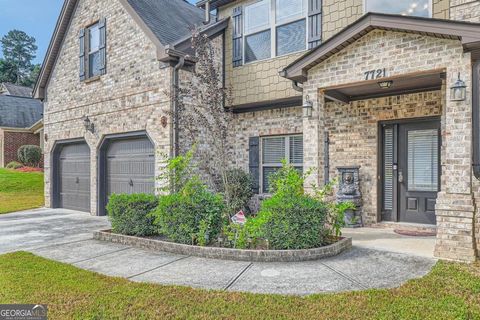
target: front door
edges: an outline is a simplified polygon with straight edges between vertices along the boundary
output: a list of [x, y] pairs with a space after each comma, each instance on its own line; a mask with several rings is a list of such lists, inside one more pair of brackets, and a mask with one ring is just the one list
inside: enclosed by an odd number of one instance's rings
[[424, 121], [395, 123], [383, 125], [383, 155], [382, 159], [383, 165], [383, 208], [382, 212], [384, 220], [426, 224], [436, 224], [435, 209], [435, 203], [440, 184], [440, 120], [426, 120]]

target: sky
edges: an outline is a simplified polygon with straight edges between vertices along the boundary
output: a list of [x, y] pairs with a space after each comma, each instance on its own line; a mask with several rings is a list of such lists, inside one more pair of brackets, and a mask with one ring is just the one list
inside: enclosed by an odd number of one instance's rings
[[[33, 63], [42, 63], [52, 35], [54, 30], [57, 19], [63, 4], [63, 0], [0, 0], [0, 37], [2, 37], [11, 30], [15, 29], [23, 31], [36, 39], [36, 43], [38, 47], [37, 56]], [[188, 0], [193, 4], [197, 0]], [[0, 57], [3, 55], [0, 50]]]

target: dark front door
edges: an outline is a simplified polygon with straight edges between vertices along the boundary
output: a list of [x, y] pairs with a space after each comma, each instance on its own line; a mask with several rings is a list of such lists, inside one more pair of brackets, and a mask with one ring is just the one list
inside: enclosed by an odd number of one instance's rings
[[391, 124], [383, 126], [383, 214], [385, 220], [427, 224], [436, 224], [435, 209], [435, 204], [440, 184], [440, 120], [426, 120], [404, 123]]

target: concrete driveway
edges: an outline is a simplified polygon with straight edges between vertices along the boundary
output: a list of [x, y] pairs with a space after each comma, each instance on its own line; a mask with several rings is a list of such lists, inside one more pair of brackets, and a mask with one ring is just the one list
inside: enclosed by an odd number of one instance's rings
[[[108, 275], [123, 277], [136, 281], [187, 286], [220, 290], [303, 295], [315, 293], [397, 287], [410, 279], [425, 276], [436, 262], [433, 258], [413, 252], [404, 253], [398, 252], [390, 252], [385, 246], [380, 250], [360, 238], [357, 245], [354, 235], [354, 248], [335, 257], [315, 261], [292, 263], [255, 263], [217, 260], [148, 251], [117, 244], [97, 241], [92, 239], [92, 231], [107, 228], [109, 224], [105, 217], [93, 217], [87, 214], [63, 209], [39, 209], [31, 211], [0, 215], [0, 253], [22, 250], [31, 252], [40, 256], [74, 265], [78, 267]], [[434, 239], [417, 239], [424, 245], [430, 243]], [[392, 238], [386, 229], [384, 239]], [[405, 238], [410, 246], [414, 238]], [[395, 242], [403, 236], [394, 236]]]

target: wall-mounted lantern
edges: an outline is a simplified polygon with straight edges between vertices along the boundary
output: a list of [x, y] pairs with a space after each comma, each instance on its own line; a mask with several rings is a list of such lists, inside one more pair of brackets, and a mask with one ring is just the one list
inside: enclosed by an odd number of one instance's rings
[[95, 129], [94, 127], [94, 123], [92, 123], [88, 116], [85, 116], [81, 119], [83, 119], [84, 126], [86, 130], [92, 133], [94, 133]]
[[460, 74], [459, 72], [458, 77], [458, 78], [454, 84], [450, 89], [450, 100], [453, 101], [464, 101], [466, 98], [466, 85], [464, 81], [460, 79]]
[[309, 98], [309, 96], [307, 95], [304, 102], [302, 107], [303, 109], [303, 114], [304, 118], [308, 118], [312, 117], [313, 104], [312, 103]]
[[389, 80], [387, 81], [382, 81], [378, 82], [379, 87], [382, 89], [388, 89], [392, 87], [393, 83], [393, 81]]

